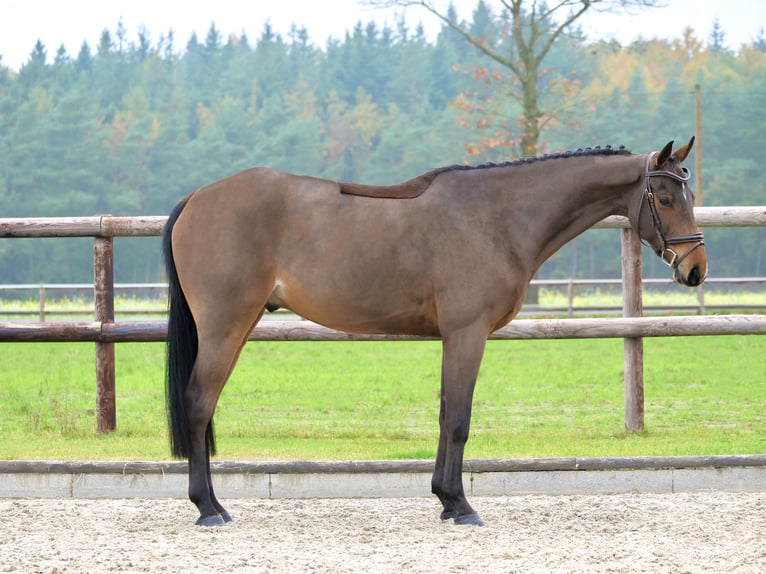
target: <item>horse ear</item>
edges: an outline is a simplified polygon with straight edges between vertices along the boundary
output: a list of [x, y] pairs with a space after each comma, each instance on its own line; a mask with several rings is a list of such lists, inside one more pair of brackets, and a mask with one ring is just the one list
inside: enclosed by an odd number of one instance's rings
[[661, 152], [655, 156], [653, 169], [658, 169], [662, 167], [670, 158], [672, 154], [672, 148], [674, 141], [672, 140], [668, 142]]
[[688, 144], [677, 150], [674, 154], [675, 158], [678, 163], [682, 163], [686, 159], [692, 148], [695, 140], [693, 135]]

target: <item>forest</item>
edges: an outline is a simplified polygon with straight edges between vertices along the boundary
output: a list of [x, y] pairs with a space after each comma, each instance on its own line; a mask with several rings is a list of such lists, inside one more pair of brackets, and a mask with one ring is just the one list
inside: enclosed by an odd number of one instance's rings
[[[212, 22], [205, 37], [175, 38], [171, 31], [126, 30], [121, 22], [104, 30], [96, 47], [84, 43], [76, 54], [38, 42], [17, 72], [0, 63], [0, 212], [3, 217], [164, 215], [191, 190], [257, 164], [337, 180], [378, 184], [401, 181], [438, 166], [512, 159], [520, 156], [520, 103], [509, 94], [514, 79], [447, 25], [429, 42], [421, 28], [410, 29], [403, 20], [390, 27], [361, 21], [342, 38], [320, 45], [297, 25], [284, 37], [266, 25], [256, 39], [240, 35], [224, 36]], [[537, 88], [543, 110], [537, 154], [601, 145], [624, 146], [638, 154], [662, 148], [670, 139], [685, 143], [695, 132], [695, 86], [701, 86], [704, 205], [766, 205], [764, 110], [766, 106], [766, 39], [762, 35], [734, 49], [725, 46], [725, 30], [712, 21], [709, 30], [686, 29], [681, 40], [647, 38], [627, 44], [589, 40], [575, 25], [557, 39], [543, 61]], [[6, 239], [0, 242], [0, 283], [85, 282], [92, 280], [92, 241], [88, 239]], [[615, 230], [589, 231], [555, 255], [539, 272], [539, 278], [620, 277], [619, 236]], [[706, 229], [711, 276], [754, 276], [766, 273], [766, 229]], [[160, 281], [163, 277], [158, 239], [116, 239], [115, 277], [118, 282]], [[465, 26], [500, 44], [505, 41], [502, 18], [480, 0]], [[666, 267], [646, 251], [645, 276], [667, 276]]]

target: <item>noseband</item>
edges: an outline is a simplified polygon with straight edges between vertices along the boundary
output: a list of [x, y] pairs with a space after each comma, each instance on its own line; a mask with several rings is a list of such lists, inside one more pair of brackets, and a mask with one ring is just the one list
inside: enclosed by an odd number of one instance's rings
[[[667, 177], [685, 184], [691, 177], [689, 170], [682, 167], [683, 176], [669, 171], [649, 171], [649, 163], [653, 154], [647, 158], [647, 164], [645, 174], [645, 187], [643, 197], [648, 205], [653, 225], [656, 233], [661, 242], [662, 248], [654, 252], [668, 265], [675, 270], [685, 258], [689, 256], [692, 251], [704, 244], [704, 237], [702, 232], [672, 237], [666, 237], [654, 198], [654, 194], [651, 188], [651, 177]], [[684, 243], [694, 243], [680, 257], [677, 252], [668, 246]], [[640, 222], [640, 214], [643, 203], [642, 199], [638, 218]]]

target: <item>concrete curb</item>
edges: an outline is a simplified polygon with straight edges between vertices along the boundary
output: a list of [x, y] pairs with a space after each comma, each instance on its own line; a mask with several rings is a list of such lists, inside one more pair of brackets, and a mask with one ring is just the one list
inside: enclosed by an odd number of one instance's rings
[[[766, 454], [697, 457], [562, 458], [469, 460], [464, 463], [464, 483], [471, 496], [494, 496], [531, 494], [552, 495], [698, 492], [703, 491], [766, 492]], [[375, 461], [217, 462], [212, 465], [213, 478], [218, 494], [223, 498], [286, 498], [413, 497], [429, 495], [433, 460], [411, 461]], [[0, 497], [11, 498], [40, 497], [47, 498], [185, 498], [187, 487], [187, 463], [181, 462], [0, 461]]]

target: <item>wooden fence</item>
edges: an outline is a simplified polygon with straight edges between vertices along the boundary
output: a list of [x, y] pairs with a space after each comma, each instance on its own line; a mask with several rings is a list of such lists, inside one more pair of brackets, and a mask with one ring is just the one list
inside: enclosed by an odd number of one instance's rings
[[[104, 217], [0, 219], [0, 237], [94, 237], [94, 322], [0, 322], [0, 342], [51, 341], [96, 342], [96, 365], [97, 427], [100, 432], [115, 430], [116, 424], [114, 344], [118, 342], [165, 341], [167, 321], [115, 323], [114, 317], [113, 237], [158, 236], [167, 217]], [[644, 426], [643, 385], [643, 337], [698, 335], [766, 334], [766, 315], [730, 315], [675, 317], [642, 317], [641, 245], [624, 217], [609, 217], [593, 227], [600, 228], [620, 228], [622, 234], [623, 318], [584, 319], [515, 320], [492, 335], [492, 339], [624, 338], [625, 427], [630, 430], [642, 430]], [[309, 340], [313, 341], [414, 340], [422, 338], [406, 336], [353, 335], [325, 328], [306, 321], [271, 321], [259, 323], [249, 340]], [[724, 226], [733, 227], [766, 226], [766, 206], [751, 207], [707, 207], [694, 209], [700, 227]]]

